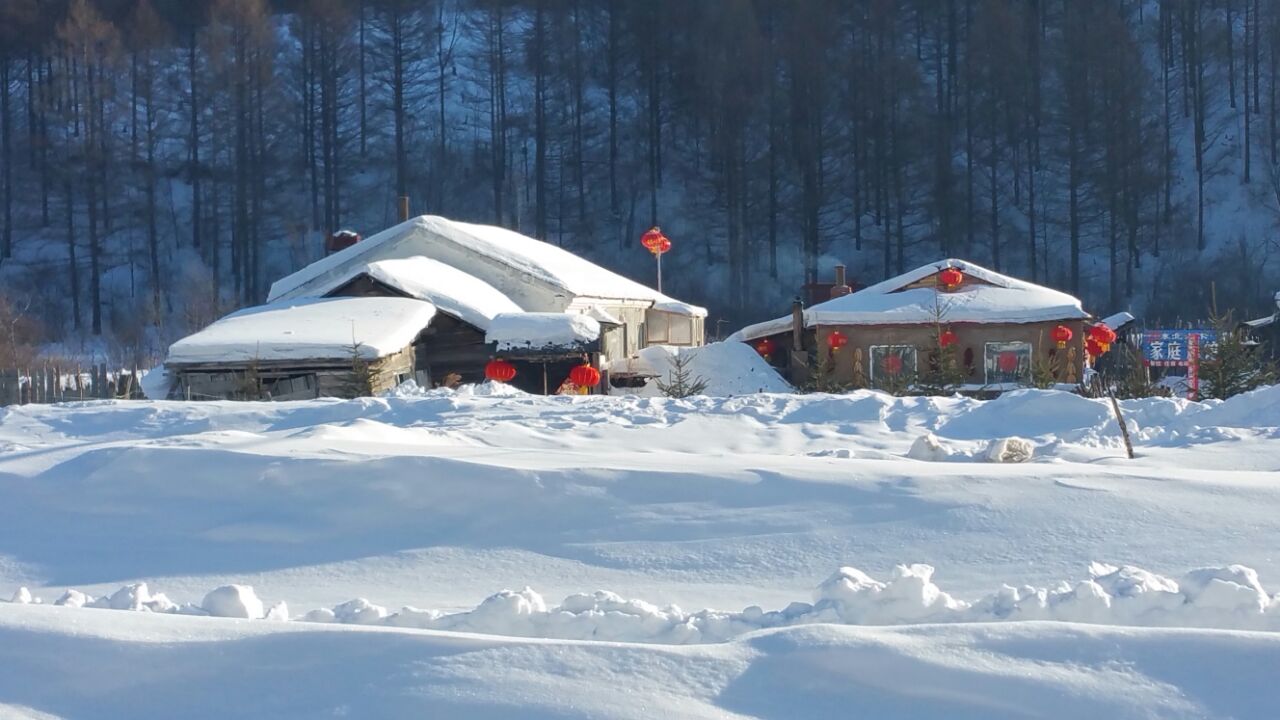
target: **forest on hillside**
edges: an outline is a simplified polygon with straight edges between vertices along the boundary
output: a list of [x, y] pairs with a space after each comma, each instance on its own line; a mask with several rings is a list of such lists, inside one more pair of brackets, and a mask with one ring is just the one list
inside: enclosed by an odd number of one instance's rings
[[1166, 322], [1205, 315], [1212, 300], [1243, 315], [1273, 310], [1280, 201], [1280, 3], [1260, 0], [220, 0], [0, 0], [0, 316], [13, 354], [51, 347], [144, 363], [157, 357], [168, 342], [235, 307], [263, 301], [271, 281], [319, 257], [328, 234], [349, 227], [367, 236], [396, 222], [396, 197], [409, 196], [413, 211], [502, 225], [557, 244], [642, 281], [652, 281], [653, 265], [637, 238], [658, 223], [675, 243], [664, 278], [668, 292], [712, 308], [711, 333], [783, 312], [800, 287], [844, 262], [863, 285], [940, 257], [955, 256], [1076, 293], [1098, 314], [1126, 308]]

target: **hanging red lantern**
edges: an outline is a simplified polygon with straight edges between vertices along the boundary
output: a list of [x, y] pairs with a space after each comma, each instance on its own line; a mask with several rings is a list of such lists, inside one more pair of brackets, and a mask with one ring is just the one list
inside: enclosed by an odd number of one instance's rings
[[1117, 337], [1116, 333], [1110, 328], [1103, 324], [1098, 324], [1090, 327], [1089, 332], [1090, 337], [1095, 341], [1103, 353], [1109, 351], [1110, 345], [1116, 341]]
[[1068, 327], [1064, 325], [1057, 325], [1051, 332], [1051, 337], [1055, 342], [1058, 349], [1064, 349], [1073, 336], [1073, 331]]
[[997, 366], [1000, 372], [1007, 374], [1015, 373], [1018, 369], [1019, 363], [1019, 359], [1016, 353], [1009, 351], [998, 353], [997, 360]]
[[656, 256], [668, 252], [672, 246], [671, 241], [664, 235], [659, 227], [654, 226], [643, 234], [641, 238], [642, 245], [650, 252]]
[[508, 361], [501, 359], [493, 359], [485, 367], [485, 377], [489, 380], [504, 383], [510, 382], [516, 375], [516, 368]]
[[776, 351], [776, 343], [770, 338], [764, 338], [756, 344], [755, 348], [758, 353], [759, 354], [767, 359]]
[[942, 332], [939, 336], [939, 343], [942, 348], [946, 348], [951, 346], [958, 342], [958, 335], [952, 330], [949, 329]]
[[584, 363], [573, 368], [570, 373], [570, 380], [576, 385], [580, 387], [589, 388], [594, 387], [600, 383], [601, 379], [601, 374], [599, 370], [592, 366]]
[[1095, 339], [1091, 337], [1085, 338], [1085, 350], [1091, 359], [1095, 359], [1101, 355], [1104, 351]]
[[826, 340], [828, 345], [832, 351], [836, 351], [845, 346], [848, 342], [848, 338], [844, 334], [837, 330], [829, 333]]
[[896, 354], [891, 354], [884, 357], [881, 364], [883, 369], [888, 375], [895, 376], [899, 375], [903, 371], [904, 363], [902, 357]]
[[946, 290], [952, 290], [960, 286], [964, 279], [964, 275], [960, 270], [953, 267], [949, 267], [938, 273], [938, 280]]

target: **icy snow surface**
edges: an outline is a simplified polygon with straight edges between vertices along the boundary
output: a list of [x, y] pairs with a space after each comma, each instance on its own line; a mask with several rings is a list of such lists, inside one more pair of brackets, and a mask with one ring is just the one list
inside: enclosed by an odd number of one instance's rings
[[[706, 382], [703, 395], [724, 397], [757, 393], [785, 393], [793, 389], [752, 347], [736, 342], [719, 342], [699, 347], [651, 346], [641, 349], [636, 357], [614, 361], [612, 371], [641, 375], [660, 379], [665, 383], [670, 383], [675, 369], [674, 358], [681, 357], [687, 360], [685, 368], [691, 380]], [[618, 394], [634, 394], [655, 397], [663, 395], [656, 382], [652, 381], [640, 389], [623, 388], [614, 390]]]
[[340, 297], [284, 301], [240, 310], [217, 321], [206, 328], [171, 344], [166, 363], [183, 363], [325, 359], [351, 358], [353, 345], [358, 344], [361, 358], [373, 359], [397, 352], [407, 346], [430, 323], [436, 308], [430, 303], [415, 299], [388, 297]]
[[[1121, 402], [1139, 457], [1128, 461], [1108, 403], [1050, 391], [1015, 391], [995, 400], [775, 394], [690, 398], [532, 396], [481, 385], [452, 390], [401, 390], [384, 398], [276, 403], [91, 402], [0, 408], [0, 599], [0, 651], [0, 717], [618, 717], [847, 717], [852, 706], [875, 718], [1274, 718], [1280, 650], [1280, 562], [1270, 541], [1280, 529], [1280, 388], [1267, 388], [1219, 404], [1159, 398]], [[993, 447], [1023, 438], [1026, 462], [988, 462]]]

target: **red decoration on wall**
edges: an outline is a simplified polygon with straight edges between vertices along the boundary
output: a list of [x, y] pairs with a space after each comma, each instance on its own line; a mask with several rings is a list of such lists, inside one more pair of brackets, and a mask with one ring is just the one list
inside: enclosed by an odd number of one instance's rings
[[588, 364], [582, 364], [573, 368], [570, 373], [570, 380], [576, 385], [580, 387], [594, 387], [600, 383], [601, 379], [601, 374], [599, 370]]
[[1073, 331], [1068, 327], [1064, 325], [1057, 325], [1051, 332], [1051, 338], [1056, 342], [1058, 349], [1064, 349], [1073, 336]]
[[829, 333], [826, 339], [828, 345], [833, 352], [848, 344], [848, 338], [844, 334], [837, 330]]
[[516, 375], [516, 368], [508, 361], [501, 359], [493, 359], [485, 367], [485, 376], [488, 380], [505, 383], [510, 382]]
[[949, 266], [938, 274], [938, 280], [946, 290], [951, 290], [960, 286], [964, 279], [963, 273], [959, 270]]
[[885, 356], [882, 362], [882, 367], [886, 373], [892, 376], [897, 376], [902, 372], [904, 365], [901, 355], [891, 354]]
[[1008, 374], [1015, 373], [1018, 369], [1019, 361], [1017, 353], [1006, 351], [998, 354], [997, 359], [997, 366], [1000, 372]]
[[939, 343], [942, 348], [946, 348], [958, 342], [958, 335], [952, 330], [949, 329], [942, 332], [939, 337]]
[[763, 338], [755, 346], [756, 351], [763, 357], [768, 358], [777, 350], [777, 344], [770, 338]]

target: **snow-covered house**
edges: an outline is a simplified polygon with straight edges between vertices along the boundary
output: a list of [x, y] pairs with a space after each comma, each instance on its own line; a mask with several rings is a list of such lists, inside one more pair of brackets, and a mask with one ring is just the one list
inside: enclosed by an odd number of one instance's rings
[[320, 260], [274, 283], [266, 305], [237, 312], [174, 344], [166, 361], [175, 396], [243, 397], [256, 395], [284, 398], [347, 394], [353, 364], [367, 369], [375, 392], [410, 377], [422, 384], [439, 384], [452, 375], [465, 382], [482, 380], [485, 364], [496, 355], [524, 366], [513, 383], [533, 392], [560, 387], [561, 377], [585, 358], [606, 371], [650, 344], [702, 345], [706, 311], [669, 297], [554, 246], [504, 229], [423, 216], [400, 224]]
[[[947, 259], [925, 265], [867, 288], [805, 308], [796, 307], [791, 315], [748, 326], [728, 338], [753, 344], [776, 366], [789, 371], [794, 382], [802, 381], [819, 358], [825, 361], [834, 380], [860, 387], [883, 386], [922, 371], [941, 334], [949, 332], [945, 343], [955, 345], [970, 386], [996, 389], [1024, 382], [1037, 358], [1052, 358], [1063, 382], [1077, 382], [1082, 371], [1085, 312], [1077, 298], [1055, 290], [1007, 276], [963, 260]], [[1071, 340], [1059, 351], [1053, 333], [1060, 325], [1071, 331]]]

